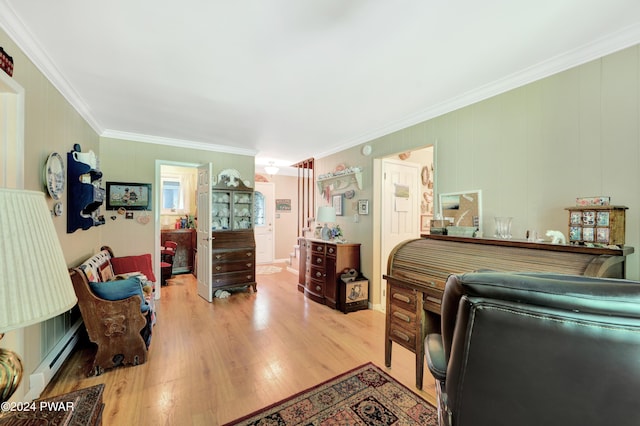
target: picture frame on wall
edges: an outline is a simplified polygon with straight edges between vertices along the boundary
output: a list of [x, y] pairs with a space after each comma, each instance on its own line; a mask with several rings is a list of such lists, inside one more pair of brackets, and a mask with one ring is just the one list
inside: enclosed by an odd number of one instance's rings
[[332, 198], [332, 206], [334, 207], [337, 216], [342, 216], [343, 214], [343, 202], [342, 198], [343, 198], [342, 194], [337, 194], [339, 195], [334, 195]]
[[121, 208], [128, 210], [151, 210], [151, 193], [152, 185], [148, 183], [118, 182], [106, 182], [106, 210], [117, 210]]
[[369, 200], [358, 200], [358, 214], [363, 215], [368, 215], [369, 213]]
[[428, 232], [430, 231], [431, 219], [434, 217], [431, 215], [421, 215], [420, 218], [420, 231], [423, 232]]

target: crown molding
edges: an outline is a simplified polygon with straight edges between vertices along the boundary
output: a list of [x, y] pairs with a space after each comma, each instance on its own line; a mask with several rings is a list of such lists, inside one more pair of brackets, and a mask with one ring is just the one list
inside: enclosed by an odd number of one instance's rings
[[379, 128], [348, 140], [336, 147], [315, 156], [315, 158], [320, 159], [358, 145], [387, 135], [492, 97], [572, 68], [600, 58], [640, 43], [640, 24], [634, 24], [575, 49], [564, 53], [490, 83], [457, 96]]
[[[640, 43], [640, 24], [635, 24], [603, 37], [576, 49], [564, 53], [478, 88], [467, 92], [358, 136], [344, 141], [331, 150], [316, 154], [314, 158], [322, 158], [428, 120], [508, 91]], [[203, 142], [181, 140], [108, 130], [104, 129], [93, 115], [89, 106], [63, 76], [54, 62], [36, 42], [33, 36], [6, 0], [0, 0], [0, 25], [24, 53], [91, 127], [99, 135], [106, 137], [221, 152], [225, 152], [243, 155], [256, 155], [256, 151], [235, 148], [223, 145], [214, 145]]]
[[100, 134], [100, 138], [109, 138], [121, 140], [170, 146], [175, 147], [208, 151], [225, 153], [249, 156], [256, 156], [258, 151], [248, 149], [238, 148], [228, 145], [223, 145], [194, 141], [161, 137], [134, 133], [115, 131], [117, 130], [106, 130]]
[[0, 26], [18, 46], [27, 57], [62, 95], [92, 128], [98, 135], [104, 131], [102, 127], [92, 114], [90, 108], [78, 93], [69, 83], [59, 70], [54, 62], [41, 47], [37, 44], [33, 35], [8, 3], [4, 0], [0, 0]]

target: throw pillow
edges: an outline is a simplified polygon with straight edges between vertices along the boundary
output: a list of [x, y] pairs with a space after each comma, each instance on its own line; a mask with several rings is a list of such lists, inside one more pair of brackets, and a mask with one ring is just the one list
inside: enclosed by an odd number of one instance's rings
[[127, 279], [118, 279], [106, 282], [89, 282], [91, 290], [100, 298], [111, 301], [122, 300], [135, 295], [141, 296], [141, 312], [147, 312], [150, 308], [146, 302], [143, 293], [140, 279], [136, 277], [132, 277]]
[[143, 255], [134, 256], [116, 257], [111, 259], [111, 264], [113, 268], [113, 272], [116, 274], [122, 274], [134, 272], [139, 272], [146, 276], [149, 281], [156, 282], [155, 276], [153, 272], [153, 268], [151, 260], [151, 254], [145, 254]]
[[100, 281], [104, 282], [108, 281], [112, 279], [114, 275], [113, 272], [110, 262], [105, 262], [105, 263], [99, 266], [99, 274], [101, 279]]

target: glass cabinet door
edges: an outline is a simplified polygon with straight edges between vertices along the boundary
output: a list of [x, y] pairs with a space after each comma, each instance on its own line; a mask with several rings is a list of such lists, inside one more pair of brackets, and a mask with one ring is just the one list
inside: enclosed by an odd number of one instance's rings
[[212, 193], [212, 206], [211, 210], [212, 222], [212, 230], [226, 230], [231, 229], [231, 222], [230, 220], [232, 208], [232, 204], [231, 200], [233, 195], [231, 191], [220, 191], [214, 190]]
[[233, 229], [238, 230], [249, 229], [253, 228], [253, 192], [239, 192], [241, 191], [233, 193]]

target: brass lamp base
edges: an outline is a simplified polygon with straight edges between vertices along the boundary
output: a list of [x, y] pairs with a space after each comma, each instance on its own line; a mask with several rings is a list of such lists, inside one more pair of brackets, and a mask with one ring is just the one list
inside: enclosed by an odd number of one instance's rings
[[[4, 402], [10, 399], [13, 394], [18, 387], [22, 379], [23, 367], [22, 362], [19, 356], [13, 352], [6, 349], [0, 348], [0, 403]], [[2, 334], [0, 334], [0, 339], [2, 338]]]

